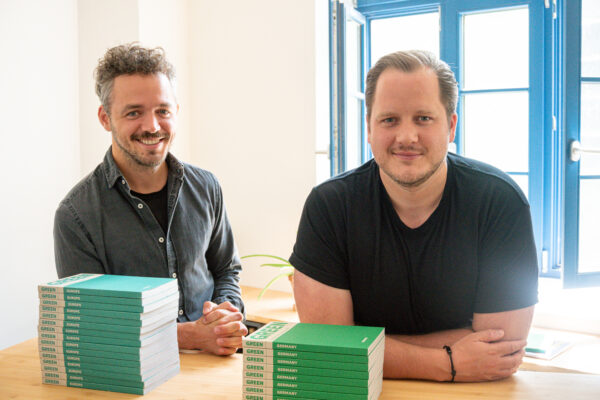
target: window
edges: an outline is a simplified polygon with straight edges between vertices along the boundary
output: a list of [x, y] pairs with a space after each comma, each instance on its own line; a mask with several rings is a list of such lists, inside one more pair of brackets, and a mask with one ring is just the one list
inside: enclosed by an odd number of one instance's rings
[[[331, 55], [337, 67], [331, 78], [338, 90], [333, 93], [333, 109], [337, 111], [337, 119], [332, 119], [332, 136], [338, 144], [331, 151], [332, 175], [354, 168], [372, 157], [365, 140], [364, 79], [369, 68], [383, 55], [393, 51], [415, 48], [425, 49], [437, 54], [452, 67], [459, 83], [458, 125], [455, 143], [457, 153], [495, 165], [510, 175], [520, 186], [530, 201], [541, 276], [563, 277], [566, 286], [600, 285], [600, 247], [595, 245], [594, 227], [600, 226], [600, 208], [596, 204], [600, 194], [600, 154], [600, 129], [600, 2], [593, 0], [568, 1], [552, 0], [358, 0], [352, 1], [332, 0], [330, 9], [338, 38], [332, 41]], [[582, 161], [566, 160], [568, 147], [574, 144]], [[352, 62], [339, 63], [347, 56]]]
[[597, 229], [600, 224], [600, 209], [598, 202], [600, 195], [600, 2], [593, 0], [559, 2], [562, 19], [561, 25], [561, 52], [565, 55], [562, 65], [566, 73], [563, 81], [564, 93], [558, 104], [564, 117], [563, 124], [568, 151], [565, 158], [564, 175], [564, 217], [565, 221], [564, 236], [564, 274], [565, 286], [571, 287], [600, 285], [600, 252]]

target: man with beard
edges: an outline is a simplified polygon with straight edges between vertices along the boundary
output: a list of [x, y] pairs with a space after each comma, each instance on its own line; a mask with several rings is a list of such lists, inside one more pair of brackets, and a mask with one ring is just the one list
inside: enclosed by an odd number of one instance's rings
[[368, 138], [375, 158], [360, 167], [329, 180], [313, 189], [306, 202], [290, 262], [295, 266], [294, 295], [301, 322], [381, 326], [386, 328], [384, 376], [390, 378], [408, 378], [444, 381], [478, 381], [500, 379], [512, 375], [520, 364], [537, 297], [537, 259], [528, 202], [518, 186], [505, 174], [494, 167], [447, 152], [448, 143], [453, 141], [457, 122], [456, 108], [458, 96], [456, 80], [449, 66], [425, 51], [391, 53], [379, 60], [366, 77], [366, 99]]
[[220, 187], [215, 177], [208, 171], [180, 162], [169, 151], [175, 135], [178, 110], [174, 87], [175, 73], [161, 48], [148, 49], [135, 44], [126, 44], [109, 49], [95, 70], [96, 90], [101, 102], [98, 112], [99, 121], [106, 130], [112, 132], [112, 144], [100, 165], [74, 187], [60, 204], [56, 212], [54, 231], [56, 266], [59, 278], [80, 273], [93, 273], [177, 278], [180, 292], [178, 324], [179, 348], [198, 349], [220, 355], [233, 354], [241, 345], [241, 339], [248, 331], [243, 322], [243, 304], [238, 283], [241, 266], [224, 206]]

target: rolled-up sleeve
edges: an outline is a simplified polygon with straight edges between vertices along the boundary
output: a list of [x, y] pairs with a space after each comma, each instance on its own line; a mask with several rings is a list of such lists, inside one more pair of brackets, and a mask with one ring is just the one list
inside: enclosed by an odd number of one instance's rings
[[212, 298], [213, 302], [219, 304], [225, 301], [229, 301], [244, 314], [244, 307], [241, 295], [241, 290], [239, 286], [240, 274], [242, 267], [235, 243], [231, 226], [225, 209], [220, 186], [215, 181], [214, 204], [214, 208], [215, 216], [213, 229], [209, 245], [206, 256], [208, 267], [213, 276], [214, 282], [214, 290]]

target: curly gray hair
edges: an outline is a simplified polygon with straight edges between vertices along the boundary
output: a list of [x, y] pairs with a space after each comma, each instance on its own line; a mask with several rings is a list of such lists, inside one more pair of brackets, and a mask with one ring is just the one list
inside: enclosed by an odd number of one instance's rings
[[97, 67], [94, 73], [94, 77], [96, 81], [95, 88], [102, 105], [107, 113], [110, 113], [111, 96], [114, 80], [118, 76], [122, 75], [137, 74], [149, 75], [163, 73], [169, 80], [175, 91], [175, 71], [173, 66], [166, 58], [164, 49], [160, 47], [152, 48], [145, 48], [141, 46], [136, 42], [133, 42], [108, 49], [103, 58], [100, 59]]

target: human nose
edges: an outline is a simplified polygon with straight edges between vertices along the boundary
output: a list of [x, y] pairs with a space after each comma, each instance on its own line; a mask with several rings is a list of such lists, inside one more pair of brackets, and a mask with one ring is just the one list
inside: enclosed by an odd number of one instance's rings
[[417, 142], [419, 137], [417, 128], [414, 124], [406, 122], [398, 125], [395, 131], [395, 141], [400, 144], [406, 145]]
[[147, 114], [143, 119], [142, 123], [142, 127], [143, 131], [153, 133], [157, 132], [160, 130], [160, 126], [158, 122], [157, 116], [153, 114]]

